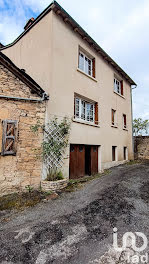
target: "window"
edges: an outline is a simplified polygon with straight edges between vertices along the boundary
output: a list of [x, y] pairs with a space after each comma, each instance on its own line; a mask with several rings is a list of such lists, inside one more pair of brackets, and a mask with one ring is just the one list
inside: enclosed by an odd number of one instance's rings
[[116, 146], [112, 146], [112, 161], [116, 161], [117, 159], [116, 155], [116, 151], [117, 147]]
[[70, 152], [74, 152], [74, 145], [70, 145]]
[[123, 128], [126, 129], [127, 127], [127, 123], [126, 116], [127, 115], [123, 114]]
[[16, 148], [17, 132], [17, 128], [18, 122], [16, 121], [9, 120], [5, 120], [1, 123], [3, 124], [3, 131], [2, 146], [2, 150], [1, 155], [5, 156], [6, 155], [15, 155], [16, 153]]
[[98, 124], [98, 103], [91, 103], [84, 100], [80, 98], [75, 98], [74, 113], [75, 118], [78, 119], [79, 119], [90, 122], [97, 124]]
[[95, 78], [95, 59], [92, 59], [90, 58], [85, 54], [81, 51], [79, 51], [79, 69], [86, 73], [87, 74]]
[[97, 150], [97, 146], [93, 146], [93, 152], [96, 152]]
[[128, 158], [127, 146], [126, 148], [125, 146], [123, 150], [124, 152], [124, 160], [127, 160]]
[[82, 146], [84, 145], [79, 145], [79, 152], [83, 152], [84, 147]]
[[116, 110], [112, 109], [111, 112], [111, 121], [113, 126], [117, 124], [115, 122]]
[[123, 96], [123, 81], [119, 81], [118, 79], [114, 78], [114, 91], [119, 94]]

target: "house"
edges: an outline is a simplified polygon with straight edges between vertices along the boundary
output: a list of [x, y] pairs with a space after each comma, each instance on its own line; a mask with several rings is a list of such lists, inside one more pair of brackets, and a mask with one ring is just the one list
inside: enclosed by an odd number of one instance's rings
[[47, 107], [47, 118], [49, 120], [55, 116], [59, 118], [66, 116], [72, 119], [71, 131], [69, 141], [69, 147], [67, 151], [64, 164], [62, 169], [65, 177], [76, 178], [86, 175], [93, 174], [102, 170], [125, 162], [134, 158], [133, 150], [132, 131], [132, 87], [137, 85], [118, 65], [80, 26], [55, 0], [35, 19], [31, 18], [25, 26], [24, 32], [12, 43], [1, 48], [2, 52], [15, 62], [18, 67], [25, 69], [27, 73], [33, 77], [36, 81], [50, 96]]
[[35, 136], [34, 132], [32, 131], [31, 126], [36, 125], [39, 119], [43, 126], [45, 123], [45, 119], [46, 101], [47, 97], [44, 91], [31, 77], [14, 65], [12, 61], [2, 53], [0, 51], [0, 153], [0, 195], [6, 194], [19, 191], [23, 189], [28, 185], [38, 188], [40, 183], [42, 170], [42, 160], [37, 159], [37, 153], [35, 150], [41, 148], [41, 144], [43, 140], [43, 134], [42, 130]]

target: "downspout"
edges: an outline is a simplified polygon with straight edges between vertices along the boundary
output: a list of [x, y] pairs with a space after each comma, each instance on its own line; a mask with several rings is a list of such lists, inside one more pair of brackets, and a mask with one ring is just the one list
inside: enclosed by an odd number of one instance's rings
[[134, 155], [134, 142], [133, 129], [133, 112], [132, 99], [132, 90], [137, 88], [137, 86], [136, 84], [133, 88], [132, 85], [130, 90], [131, 96], [131, 109], [132, 123], [132, 146], [133, 150], [132, 148], [133, 152], [133, 157]]
[[0, 95], [0, 99], [5, 99], [9, 100], [22, 101], [37, 102], [42, 102], [49, 99], [49, 96], [45, 93], [44, 92], [41, 99], [31, 98], [16, 97], [13, 97], [4, 95]]

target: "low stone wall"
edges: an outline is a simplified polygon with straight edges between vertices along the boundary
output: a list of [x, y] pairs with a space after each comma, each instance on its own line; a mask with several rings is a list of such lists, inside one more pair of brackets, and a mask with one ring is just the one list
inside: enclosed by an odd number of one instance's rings
[[59, 191], [65, 188], [66, 186], [67, 188], [68, 183], [68, 179], [62, 179], [64, 180], [52, 181], [45, 181], [47, 180], [41, 181], [41, 186], [42, 190], [47, 192], [50, 191]]
[[115, 161], [102, 163], [102, 166], [103, 170], [101, 171], [107, 170], [105, 169], [110, 169], [110, 168], [118, 166], [129, 162], [131, 160], [124, 160], [122, 161]]
[[136, 136], [138, 137], [134, 137], [134, 145], [135, 159], [149, 159], [149, 136]]

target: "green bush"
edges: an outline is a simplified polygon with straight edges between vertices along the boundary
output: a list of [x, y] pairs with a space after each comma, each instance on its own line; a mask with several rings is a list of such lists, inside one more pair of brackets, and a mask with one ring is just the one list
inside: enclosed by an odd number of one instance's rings
[[52, 169], [50, 170], [49, 171], [49, 172], [47, 176], [47, 179], [45, 180], [50, 181], [55, 181], [64, 179], [63, 174], [61, 171], [57, 171], [57, 170]]
[[57, 179], [60, 180], [64, 179], [63, 174], [60, 170], [57, 174]]

